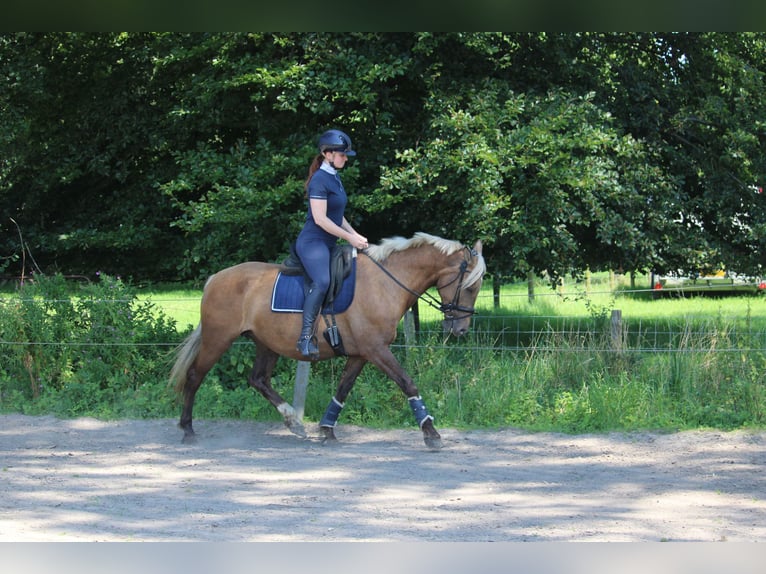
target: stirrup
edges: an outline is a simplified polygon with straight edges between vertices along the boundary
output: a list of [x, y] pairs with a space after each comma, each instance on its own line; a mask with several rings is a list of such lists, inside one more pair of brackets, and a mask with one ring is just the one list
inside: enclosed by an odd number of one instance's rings
[[296, 342], [296, 348], [302, 356], [309, 358], [317, 358], [319, 355], [319, 351], [316, 337], [312, 335], [313, 336], [303, 336]]

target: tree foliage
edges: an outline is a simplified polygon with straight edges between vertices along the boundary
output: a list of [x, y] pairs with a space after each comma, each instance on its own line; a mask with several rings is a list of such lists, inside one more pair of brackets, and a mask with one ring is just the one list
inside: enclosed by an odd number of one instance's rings
[[724, 266], [741, 272], [762, 273], [766, 216], [763, 195], [766, 100], [764, 86], [766, 34], [748, 33], [8, 33], [0, 35], [0, 207], [0, 271], [18, 273], [21, 246], [15, 221], [40, 267], [72, 274], [101, 271], [144, 279], [194, 279], [246, 259], [276, 260], [284, 254], [306, 216], [303, 183], [320, 132], [337, 126], [351, 134], [359, 154], [344, 173], [344, 184], [352, 194], [347, 217], [372, 240], [423, 230], [468, 242], [483, 239], [491, 272], [521, 277], [531, 269], [554, 277], [590, 269], [665, 270]]
[[423, 222], [423, 214], [415, 208], [426, 197], [436, 208], [424, 216], [427, 224], [446, 234], [456, 229], [462, 237], [476, 232], [488, 242], [495, 271], [517, 276], [531, 270], [548, 271], [554, 278], [564, 273], [592, 267], [637, 269], [645, 265], [652, 246], [645, 241], [650, 227], [662, 228], [665, 221], [654, 219], [646, 204], [648, 198], [660, 194], [668, 186], [661, 173], [647, 169], [647, 152], [635, 138], [617, 133], [609, 114], [594, 105], [592, 93], [581, 96], [555, 91], [541, 95], [510, 94], [495, 84], [485, 83], [451, 103], [439, 98], [440, 112], [435, 110], [429, 132], [417, 148], [401, 152], [399, 165], [385, 168], [380, 183], [390, 193], [378, 199], [380, 209], [403, 203]]

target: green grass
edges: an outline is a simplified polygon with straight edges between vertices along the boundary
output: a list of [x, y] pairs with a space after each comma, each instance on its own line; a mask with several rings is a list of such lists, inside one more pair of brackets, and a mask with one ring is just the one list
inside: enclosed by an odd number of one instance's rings
[[[494, 305], [491, 286], [487, 281], [479, 298], [472, 332], [460, 340], [442, 340], [439, 313], [421, 304], [421, 332], [415, 344], [407, 345], [402, 333], [392, 348], [416, 383], [438, 425], [462, 428], [511, 426], [525, 429], [567, 432], [598, 432], [611, 430], [712, 428], [766, 428], [766, 299], [759, 296], [652, 300], [650, 292], [631, 293], [619, 276], [613, 285], [604, 273], [592, 276], [588, 291], [583, 284], [567, 284], [558, 292], [538, 284], [534, 302], [528, 301], [526, 283], [502, 286], [499, 308]], [[0, 366], [0, 411], [66, 416], [131, 417], [178, 416], [178, 406], [167, 388], [168, 350], [198, 323], [201, 289], [159, 288], [131, 290], [117, 281], [70, 292], [53, 280], [31, 299], [17, 300], [15, 292], [6, 292], [0, 301], [0, 341], [12, 341]], [[253, 345], [243, 341], [234, 345], [210, 373], [198, 394], [194, 416], [278, 420], [279, 416], [267, 402], [247, 386], [246, 378], [252, 363]], [[340, 421], [379, 427], [415, 427], [414, 421], [400, 389], [375, 368], [366, 367], [350, 395]], [[307, 421], [318, 421], [335, 390], [343, 360], [313, 364], [305, 409]], [[284, 360], [278, 363], [272, 384], [284, 397], [291, 398], [296, 363]], [[624, 347], [613, 348], [609, 320], [613, 309], [622, 311]], [[108, 302], [116, 288], [118, 303]]]
[[[631, 291], [625, 279], [618, 278], [613, 284], [607, 274], [594, 275], [587, 291], [584, 284], [568, 284], [556, 291], [538, 284], [533, 302], [529, 302], [526, 282], [502, 286], [499, 307], [495, 307], [491, 284], [486, 283], [477, 302], [478, 311], [471, 334], [462, 340], [444, 342], [439, 334], [441, 314], [424, 305], [419, 306], [422, 332], [415, 346], [407, 346], [401, 332], [393, 349], [418, 385], [441, 425], [459, 427], [514, 426], [527, 429], [572, 432], [713, 427], [722, 429], [766, 426], [766, 388], [762, 373], [766, 372], [766, 298], [758, 296], [712, 298], [696, 296], [654, 300], [650, 290]], [[342, 420], [374, 426], [410, 426], [414, 424], [399, 389], [376, 369], [366, 368], [348, 399]], [[313, 365], [305, 415], [310, 420], [318, 420], [335, 388], [343, 362], [334, 361]], [[195, 325], [201, 292], [178, 291], [152, 294], [151, 299], [182, 324]], [[241, 389], [250, 360], [249, 345], [242, 345], [221, 362], [238, 365], [235, 380], [213, 373], [213, 383], [219, 391], [223, 382], [232, 389]], [[621, 310], [626, 346], [620, 354], [613, 351], [608, 321], [613, 309]], [[291, 396], [292, 363], [284, 361], [274, 383], [286, 397]]]
[[199, 321], [200, 304], [203, 291], [195, 289], [174, 289], [164, 290], [139, 290], [138, 299], [152, 302], [163, 313], [174, 320], [179, 332], [187, 332], [194, 328]]
[[[543, 283], [537, 283], [534, 302], [529, 302], [526, 282], [503, 285], [500, 296], [500, 306], [495, 308], [491, 283], [486, 281], [477, 300], [478, 316], [493, 316], [497, 314], [513, 317], [593, 318], [601, 316], [608, 317], [612, 309], [621, 309], [624, 320], [639, 321], [709, 318], [736, 318], [738, 322], [750, 321], [754, 328], [766, 329], [766, 296], [743, 296], [712, 298], [691, 296], [682, 298], [652, 299], [647, 277], [638, 277], [636, 291], [631, 291], [627, 279], [619, 275], [615, 281], [616, 290], [612, 291], [607, 273], [599, 273], [591, 278], [590, 291], [586, 291], [584, 283], [566, 283], [562, 291], [555, 291]], [[176, 321], [179, 332], [186, 331], [198, 322], [202, 290], [171, 287], [139, 290], [138, 298], [150, 300], [163, 312]], [[425, 322], [441, 320], [440, 313], [421, 303], [420, 308], [421, 319]]]

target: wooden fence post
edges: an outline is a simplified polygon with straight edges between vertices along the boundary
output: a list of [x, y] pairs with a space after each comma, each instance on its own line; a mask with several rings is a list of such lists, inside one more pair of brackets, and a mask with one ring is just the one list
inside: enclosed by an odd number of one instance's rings
[[306, 396], [310, 370], [310, 362], [306, 361], [298, 361], [296, 371], [294, 387], [293, 408], [295, 409], [298, 420], [302, 422], [304, 413]]
[[622, 334], [622, 315], [621, 310], [613, 309], [611, 315], [611, 338], [612, 348], [618, 352], [622, 350], [623, 337]]
[[405, 348], [408, 349], [416, 343], [416, 336], [415, 313], [412, 308], [406, 311], [403, 318], [403, 329], [405, 341]]
[[535, 274], [533, 270], [529, 270], [527, 273], [527, 288], [528, 300], [530, 303], [534, 302], [535, 296]]

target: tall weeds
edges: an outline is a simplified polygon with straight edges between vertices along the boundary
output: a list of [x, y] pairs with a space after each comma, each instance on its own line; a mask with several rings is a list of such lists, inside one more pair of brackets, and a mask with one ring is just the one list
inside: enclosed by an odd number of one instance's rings
[[[477, 318], [472, 333], [460, 340], [443, 340], [435, 325], [425, 324], [415, 346], [398, 339], [392, 349], [416, 383], [438, 427], [512, 427], [567, 432], [714, 427], [724, 429], [766, 427], [766, 350], [749, 306], [745, 317], [731, 319], [712, 314], [704, 319], [676, 316], [645, 323], [625, 317], [619, 345], [615, 345], [606, 308], [592, 308], [590, 317], [575, 320], [550, 313], [544, 318], [515, 315]], [[170, 319], [149, 300], [137, 298], [133, 289], [114, 278], [102, 277], [98, 283], [73, 290], [60, 277], [44, 277], [15, 294], [0, 298], [0, 410], [5, 412], [50, 413], [62, 416], [137, 417], [178, 416], [178, 405], [166, 384], [169, 352], [183, 337]], [[196, 417], [251, 417], [278, 421], [279, 414], [245, 382], [253, 361], [252, 343], [235, 344], [208, 375], [198, 394], [195, 409]], [[365, 367], [347, 401], [340, 422], [386, 427], [414, 427], [415, 422], [400, 389], [372, 366]], [[343, 365], [342, 359], [313, 365], [305, 408], [307, 421], [318, 420], [334, 393]], [[281, 360], [271, 382], [284, 397], [291, 397], [296, 363]]]

